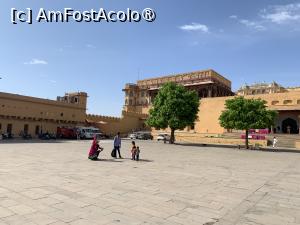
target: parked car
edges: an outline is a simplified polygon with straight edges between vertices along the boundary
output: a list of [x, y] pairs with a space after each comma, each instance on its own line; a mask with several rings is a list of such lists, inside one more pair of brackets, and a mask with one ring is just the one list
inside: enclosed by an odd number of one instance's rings
[[153, 140], [153, 135], [152, 137], [151, 133], [147, 132], [140, 132], [142, 133], [138, 133], [136, 139], [145, 140]]
[[128, 138], [133, 139], [137, 139], [137, 134], [136, 133], [132, 133], [130, 134], [129, 134]]
[[170, 141], [170, 135], [168, 134], [159, 134], [157, 137], [157, 141]]
[[97, 139], [108, 139], [109, 137], [109, 136], [103, 133], [97, 133], [96, 135]]
[[96, 135], [101, 135], [101, 133], [99, 129], [94, 127], [78, 127], [77, 130], [78, 130], [80, 134], [80, 138], [83, 139], [93, 139], [95, 135], [98, 136]]

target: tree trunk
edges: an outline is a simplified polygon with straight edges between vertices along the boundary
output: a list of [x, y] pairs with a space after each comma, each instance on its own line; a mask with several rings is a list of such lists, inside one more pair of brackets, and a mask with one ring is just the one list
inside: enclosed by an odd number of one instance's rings
[[245, 138], [246, 149], [249, 149], [249, 130], [246, 130], [246, 140]]
[[170, 144], [174, 144], [175, 140], [175, 130], [173, 129], [171, 129], [171, 135], [170, 140]]

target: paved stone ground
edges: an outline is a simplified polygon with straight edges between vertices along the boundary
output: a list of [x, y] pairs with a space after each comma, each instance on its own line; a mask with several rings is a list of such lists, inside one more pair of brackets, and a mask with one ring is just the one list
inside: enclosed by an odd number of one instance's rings
[[152, 142], [140, 142], [142, 161], [136, 162], [129, 159], [130, 141], [124, 141], [122, 151], [125, 159], [112, 160], [110, 156], [111, 142], [106, 140], [103, 144], [105, 150], [101, 156], [103, 160], [99, 161], [89, 161], [86, 156], [90, 143], [85, 141], [79, 142], [71, 142], [12, 144], [0, 143], [0, 225], [48, 225], [103, 225], [108, 224], [119, 225], [184, 225], [291, 225], [300, 224], [300, 154], [296, 153], [263, 152], [255, 151], [243, 151], [232, 149], [190, 146], [173, 146]]

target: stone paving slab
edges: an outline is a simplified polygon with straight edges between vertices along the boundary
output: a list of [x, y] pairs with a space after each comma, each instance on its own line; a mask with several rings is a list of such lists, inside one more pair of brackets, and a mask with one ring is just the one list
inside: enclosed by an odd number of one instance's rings
[[111, 159], [110, 154], [112, 147], [112, 141], [101, 141], [105, 150], [101, 154], [101, 161], [91, 161], [87, 159], [87, 154], [91, 141], [67, 141], [26, 143], [0, 143], [0, 225], [108, 225], [112, 224], [125, 225], [245, 225], [300, 225], [300, 154], [283, 152], [241, 151], [235, 149], [181, 145], [171, 145], [149, 141], [137, 141], [141, 149], [141, 161], [137, 162], [130, 160], [130, 141], [123, 141], [122, 152], [124, 159]]

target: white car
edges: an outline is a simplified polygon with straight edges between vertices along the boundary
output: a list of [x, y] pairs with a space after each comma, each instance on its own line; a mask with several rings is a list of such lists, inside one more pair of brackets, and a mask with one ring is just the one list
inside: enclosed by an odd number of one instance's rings
[[92, 127], [79, 127], [77, 128], [80, 134], [80, 138], [83, 139], [93, 139], [95, 135], [98, 136], [102, 135], [101, 134], [100, 130], [98, 128]]
[[170, 141], [170, 135], [166, 134], [159, 134], [157, 137], [157, 141]]
[[130, 139], [137, 139], [137, 134], [135, 133], [133, 133], [128, 136]]

